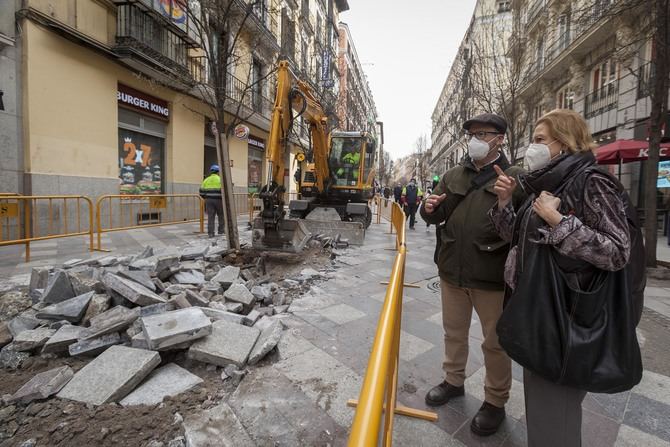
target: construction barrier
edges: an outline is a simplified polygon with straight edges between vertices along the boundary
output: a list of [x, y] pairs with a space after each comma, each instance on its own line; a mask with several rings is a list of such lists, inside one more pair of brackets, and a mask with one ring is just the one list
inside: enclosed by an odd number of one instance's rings
[[200, 233], [204, 233], [204, 200], [197, 194], [163, 194], [159, 195], [104, 195], [97, 199], [95, 217], [96, 215], [97, 250], [102, 250], [101, 241], [102, 233], [147, 227], [196, 222], [200, 224]]
[[6, 194], [2, 193], [0, 197], [0, 246], [25, 244], [25, 261], [30, 262], [30, 242], [59, 238], [85, 235], [89, 236], [89, 250], [93, 250], [93, 203], [88, 197], [71, 195], [35, 196], [25, 196]]
[[382, 446], [392, 446], [394, 414], [399, 414], [433, 421], [437, 420], [437, 414], [396, 405], [400, 340], [406, 252], [405, 233], [405, 214], [398, 204], [392, 202], [390, 222], [396, 230], [396, 246], [397, 252], [377, 328], [362, 387], [358, 401], [350, 400], [348, 405], [357, 407], [355, 414], [348, 443], [352, 447], [378, 446], [382, 417], [384, 415]]

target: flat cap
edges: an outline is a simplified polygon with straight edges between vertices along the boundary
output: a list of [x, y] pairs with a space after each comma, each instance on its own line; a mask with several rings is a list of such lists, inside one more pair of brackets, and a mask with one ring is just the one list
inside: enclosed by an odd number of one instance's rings
[[466, 121], [463, 125], [463, 129], [468, 130], [474, 124], [481, 124], [490, 125], [500, 132], [504, 134], [507, 129], [507, 124], [504, 118], [492, 113], [483, 113], [472, 118]]

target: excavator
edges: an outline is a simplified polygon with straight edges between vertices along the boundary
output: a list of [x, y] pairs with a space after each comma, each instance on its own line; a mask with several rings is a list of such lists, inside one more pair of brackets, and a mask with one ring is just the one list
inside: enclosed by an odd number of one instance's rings
[[[252, 243], [255, 248], [293, 252], [300, 252], [313, 235], [345, 239], [352, 245], [362, 245], [366, 228], [370, 225], [373, 216], [367, 201], [374, 196], [376, 141], [369, 133], [362, 131], [328, 131], [328, 118], [311, 86], [301, 79], [291, 70], [288, 61], [279, 61], [277, 75], [277, 91], [271, 119], [270, 132], [266, 150], [267, 180], [259, 195], [263, 204], [259, 215], [254, 219], [252, 227]], [[288, 218], [285, 209], [285, 166], [290, 150], [292, 127], [299, 117], [310, 127], [310, 148], [295, 155], [300, 164], [300, 199], [290, 201]]]

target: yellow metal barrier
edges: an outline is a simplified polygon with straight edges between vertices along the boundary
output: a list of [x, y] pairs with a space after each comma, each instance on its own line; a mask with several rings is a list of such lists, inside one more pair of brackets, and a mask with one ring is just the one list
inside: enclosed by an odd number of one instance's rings
[[406, 252], [405, 235], [405, 215], [398, 204], [392, 203], [391, 208], [391, 224], [397, 230], [396, 243], [397, 253], [379, 320], [361, 391], [359, 401], [349, 400], [348, 405], [357, 407], [348, 443], [350, 447], [378, 446], [382, 417], [384, 413], [383, 436], [382, 446], [392, 446], [394, 414], [399, 414], [433, 421], [437, 420], [437, 414], [396, 405], [398, 374], [400, 335]]
[[102, 250], [101, 241], [101, 233], [147, 227], [168, 225], [200, 221], [200, 233], [204, 233], [204, 201], [198, 194], [163, 194], [161, 195], [104, 195], [97, 199], [96, 207], [97, 250]]
[[[30, 262], [30, 242], [66, 237], [88, 235], [90, 240], [89, 250], [93, 251], [93, 205], [91, 200], [85, 196], [65, 195], [43, 196], [26, 196], [4, 194], [0, 196], [0, 246], [25, 244], [25, 256], [26, 262]], [[82, 204], [86, 205], [87, 209], [82, 212]]]

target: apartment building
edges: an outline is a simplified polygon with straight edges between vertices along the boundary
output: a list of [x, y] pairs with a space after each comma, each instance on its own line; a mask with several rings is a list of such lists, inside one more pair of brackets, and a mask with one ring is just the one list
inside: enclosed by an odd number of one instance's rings
[[[653, 73], [651, 63], [652, 43], [639, 32], [647, 18], [643, 7], [629, 8], [623, 13], [617, 9], [615, 0], [517, 0], [512, 3], [513, 13], [522, 23], [526, 33], [511, 40], [511, 44], [524, 46], [528, 51], [523, 65], [528, 69], [527, 81], [521, 93], [527, 106], [526, 112], [532, 122], [553, 108], [567, 108], [575, 110], [585, 117], [597, 144], [602, 145], [621, 139], [646, 140], [649, 132], [650, 98], [649, 82]], [[629, 189], [634, 203], [640, 205], [642, 168], [642, 163], [631, 163], [612, 170], [620, 174], [622, 181]], [[531, 140], [532, 125], [520, 145], [519, 158], [523, 157], [523, 147]]]
[[470, 24], [460, 45], [432, 114], [430, 176], [441, 175], [448, 169], [458, 164], [467, 151], [467, 144], [462, 133], [462, 125], [468, 118], [484, 112], [496, 112], [501, 106], [501, 98], [509, 69], [509, 62], [506, 57], [505, 43], [512, 32], [512, 16], [510, 1], [479, 0], [476, 4]]
[[347, 24], [341, 22], [339, 26], [340, 36], [338, 61], [340, 77], [339, 86], [338, 109], [339, 127], [344, 130], [365, 130], [374, 135], [377, 133], [377, 112], [373, 96], [355, 47], [351, 32]]
[[[86, 194], [92, 196], [117, 193], [139, 194], [196, 192], [205, 172], [216, 159], [213, 136], [210, 131], [211, 108], [196, 86], [209, 82], [207, 57], [181, 0], [13, 0], [0, 3], [0, 78], [4, 109], [0, 111], [0, 135], [3, 141], [2, 190], [33, 194]], [[241, 105], [245, 119], [229, 140], [232, 180], [236, 192], [255, 192], [263, 182], [265, 148], [274, 96], [273, 66], [280, 57], [288, 57], [324, 93], [336, 98], [335, 86], [325, 81], [338, 79], [335, 61], [337, 42], [336, 34], [339, 11], [349, 9], [345, 0], [269, 0], [257, 4], [245, 23], [235, 63], [230, 65], [226, 88], [231, 113]], [[245, 12], [248, 0], [230, 0], [233, 7]], [[325, 60], [330, 71], [322, 69]]]

